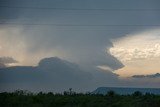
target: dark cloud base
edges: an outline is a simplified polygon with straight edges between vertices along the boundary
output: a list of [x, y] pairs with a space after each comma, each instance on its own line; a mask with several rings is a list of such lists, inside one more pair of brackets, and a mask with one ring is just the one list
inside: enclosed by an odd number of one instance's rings
[[144, 75], [134, 75], [131, 77], [136, 78], [160, 78], [160, 73], [155, 73], [157, 74]]
[[114, 83], [117, 77], [117, 76], [110, 72], [111, 73], [106, 73], [102, 72], [97, 69], [91, 69], [93, 70], [89, 72], [85, 72], [87, 71], [81, 69], [78, 65], [69, 62], [56, 57], [50, 57], [52, 58], [48, 58], [42, 59], [39, 63], [39, 65], [35, 67], [29, 66], [19, 66], [3, 68], [0, 69], [0, 82], [1, 86], [0, 90], [6, 90], [25, 89], [26, 89], [34, 91], [44, 90], [42, 91], [48, 90], [50, 89], [55, 91], [59, 91], [67, 89], [71, 87], [79, 91], [84, 89], [85, 90], [89, 89], [89, 88], [93, 87], [95, 88], [104, 84], [106, 79], [112, 81], [113, 79]]

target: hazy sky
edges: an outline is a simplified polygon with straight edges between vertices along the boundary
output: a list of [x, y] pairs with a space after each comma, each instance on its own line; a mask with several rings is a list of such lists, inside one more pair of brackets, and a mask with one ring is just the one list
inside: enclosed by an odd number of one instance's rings
[[[147, 75], [160, 73], [159, 65], [160, 65], [160, 0], [0, 0], [0, 55], [1, 59], [8, 58], [12, 58], [17, 63], [4, 63], [5, 65], [10, 66], [19, 65], [28, 66], [36, 66], [41, 59], [43, 58], [56, 56], [61, 58], [78, 64], [86, 69], [89, 69], [93, 67], [98, 67], [102, 69], [119, 75], [119, 78], [128, 77], [124, 84], [129, 84], [127, 81], [132, 81], [130, 76], [137, 75]], [[149, 81], [157, 87], [159, 81], [153, 79]], [[140, 85], [143, 85], [150, 80], [144, 78]], [[135, 79], [135, 85], [138, 80]], [[3, 63], [0, 59], [0, 64]], [[112, 81], [112, 78], [108, 80]]]

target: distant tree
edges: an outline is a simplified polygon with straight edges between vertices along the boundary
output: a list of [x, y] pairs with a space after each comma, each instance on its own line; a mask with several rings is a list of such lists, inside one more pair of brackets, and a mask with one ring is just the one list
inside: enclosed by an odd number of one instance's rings
[[75, 95], [77, 93], [71, 90], [73, 89], [71, 88], [70, 87], [68, 91], [64, 91], [63, 94], [64, 95]]
[[131, 95], [138, 97], [143, 95], [140, 91], [136, 91]]
[[69, 88], [69, 94], [72, 95], [72, 88]]
[[19, 95], [27, 95], [27, 91], [25, 90], [16, 90], [14, 93], [14, 94]]
[[107, 92], [107, 95], [111, 97], [115, 96], [117, 94], [113, 91], [111, 90]]
[[101, 94], [87, 94], [89, 93], [83, 94], [85, 93], [74, 94], [75, 92], [70, 89], [69, 90], [64, 92], [63, 94], [59, 93], [51, 93], [53, 92], [45, 93], [41, 92], [37, 94], [26, 94], [26, 92], [21, 90], [18, 90], [12, 93], [4, 92], [0, 93], [0, 107], [160, 107], [160, 95], [148, 94], [142, 94], [141, 92], [137, 91], [135, 92], [131, 95], [119, 95], [117, 94], [113, 91], [108, 91], [108, 92], [105, 96]]
[[63, 94], [64, 95], [69, 95], [69, 92], [68, 91], [64, 91]]

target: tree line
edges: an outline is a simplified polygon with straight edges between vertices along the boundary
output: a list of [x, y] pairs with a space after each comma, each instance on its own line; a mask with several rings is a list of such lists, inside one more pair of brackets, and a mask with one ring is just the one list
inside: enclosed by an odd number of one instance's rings
[[69, 91], [65, 91], [62, 93], [55, 93], [51, 92], [45, 93], [44, 92], [34, 93], [26, 91], [21, 90], [17, 90], [13, 92], [1, 92], [0, 95], [0, 107], [160, 107], [160, 95], [156, 95], [149, 93], [142, 94], [141, 92], [137, 91], [132, 94], [127, 95], [123, 95], [117, 94], [113, 91], [108, 91], [108, 93], [104, 95], [100, 94], [86, 93], [77, 93], [69, 89]]

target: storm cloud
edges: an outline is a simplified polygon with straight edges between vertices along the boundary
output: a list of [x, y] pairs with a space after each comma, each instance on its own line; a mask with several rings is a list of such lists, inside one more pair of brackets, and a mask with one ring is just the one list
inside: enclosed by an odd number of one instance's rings
[[[113, 73], [109, 71], [99, 69], [95, 67], [94, 68], [86, 69], [81, 68], [80, 66], [75, 63], [72, 63], [68, 61], [61, 59], [57, 57], [52, 57], [48, 58], [45, 58], [41, 60], [37, 66], [18, 66], [2, 68], [0, 70], [0, 82], [1, 88], [0, 86], [0, 91], [13, 91], [19, 89], [33, 91], [35, 92], [44, 91], [62, 92], [72, 87], [75, 91], [80, 92], [92, 91], [92, 90], [102, 86], [119, 87], [138, 87], [149, 87], [147, 86], [154, 87], [159, 87], [159, 79], [151, 80], [149, 79], [151, 78], [144, 78], [140, 79], [136, 78], [121, 78], [116, 74]], [[147, 84], [143, 83], [147, 82]], [[158, 75], [160, 74], [155, 74]], [[144, 84], [143, 86], [141, 85]]]
[[[109, 39], [112, 39], [122, 37], [129, 33], [145, 29], [150, 27], [143, 27], [139, 26], [131, 27], [120, 26], [122, 27], [114, 26], [110, 26], [106, 27], [100, 26], [43, 26], [43, 24], [59, 24], [92, 25], [116, 25], [149, 24], [155, 24], [159, 23], [159, 15], [150, 11], [145, 11], [145, 13], [142, 11], [100, 11], [96, 10], [92, 11], [86, 10], [66, 10], [42, 9], [46, 7], [57, 8], [66, 8], [89, 9], [136, 9], [157, 8], [159, 1], [151, 1], [147, 0], [144, 4], [144, 1], [131, 2], [124, 0], [122, 2], [118, 2], [119, 5], [114, 5], [118, 3], [114, 1], [107, 1], [103, 0], [99, 1], [81, 0], [83, 1], [74, 0], [76, 1], [71, 0], [67, 1], [61, 0], [62, 1], [55, 0], [53, 1], [49, 0], [45, 2], [41, 0], [37, 2], [37, 0], [33, 2], [30, 0], [29, 1], [19, 0], [12, 1], [6, 0], [7, 1], [1, 0], [1, 5], [10, 7], [0, 7], [2, 8], [0, 16], [2, 17], [1, 22], [5, 21], [2, 27], [9, 30], [13, 27], [19, 29], [23, 34], [17, 37], [24, 39], [22, 41], [27, 44], [27, 48], [25, 51], [32, 55], [40, 53], [43, 53], [36, 58], [34, 64], [38, 62], [41, 58], [49, 56], [59, 56], [75, 62], [81, 63], [89, 66], [90, 65], [97, 66], [102, 65], [106, 65], [115, 70], [123, 67], [123, 64], [114, 57], [107, 52], [106, 53], [106, 48], [108, 49], [113, 46]], [[10, 25], [4, 24], [7, 23], [18, 23], [18, 25]], [[25, 25], [26, 24], [42, 24], [37, 26]], [[89, 58], [91, 60], [85, 60]]]
[[[12, 91], [18, 89], [25, 89], [33, 91], [39, 91], [43, 90], [44, 91], [48, 91], [61, 92], [67, 89], [72, 88], [77, 91], [83, 91], [90, 90], [99, 86], [106, 84], [111, 85], [112, 83], [116, 83], [117, 79], [117, 75], [110, 72], [104, 72], [95, 68], [92, 69], [92, 73], [79, 67], [77, 64], [69, 62], [65, 60], [63, 60], [57, 57], [52, 57], [50, 58], [45, 58], [40, 61], [38, 65], [39, 66], [32, 67], [34, 66], [17, 66], [4, 68], [0, 69], [1, 78], [0, 80], [0, 84], [1, 86], [0, 91]], [[110, 82], [105, 81], [110, 79]]]
[[[107, 85], [108, 86], [139, 86], [145, 86], [146, 80], [139, 82], [136, 80], [120, 80], [123, 74], [119, 76], [115, 73], [127, 66], [123, 61], [113, 53], [118, 51], [120, 48], [116, 49], [114, 40], [125, 38], [127, 34], [130, 38], [131, 37], [138, 32], [155, 29], [160, 29], [156, 27], [160, 24], [160, 13], [159, 8], [160, 0], [136, 0], [132, 1], [124, 0], [119, 1], [107, 0], [45, 0], [13, 0], [15, 1], [7, 0], [0, 0], [0, 57], [8, 56], [18, 61], [19, 62], [14, 64], [19, 67], [9, 67], [4, 70], [18, 69], [18, 72], [23, 71], [23, 66], [25, 69], [25, 73], [33, 71], [42, 71], [44, 75], [36, 74], [40, 79], [41, 75], [44, 80], [48, 77], [50, 81], [44, 82], [44, 89], [47, 82], [50, 86], [52, 80], [54, 80], [54, 84], [58, 83], [61, 79], [59, 78], [65, 79], [65, 75], [73, 77], [71, 80], [76, 77], [79, 78], [90, 78], [89, 74], [93, 75], [91, 77], [94, 81], [90, 82], [90, 79], [87, 79], [88, 84], [77, 86], [75, 82], [71, 86], [81, 89], [88, 86], [90, 88]], [[85, 76], [78, 77], [67, 71], [68, 74], [62, 72], [63, 76], [62, 77], [58, 71], [59, 76], [49, 75], [54, 73], [47, 72], [45, 66], [39, 62], [44, 61], [40, 59], [48, 57], [55, 57], [55, 56], [59, 57], [69, 62], [73, 62], [79, 65], [81, 69], [85, 69], [86, 73], [82, 70], [78, 70]], [[146, 54], [151, 54], [149, 50], [141, 50], [134, 50], [134, 52], [131, 59], [144, 58]], [[122, 53], [125, 52], [131, 54], [129, 50], [133, 50], [130, 48], [127, 50], [123, 50], [117, 54], [126, 59], [126, 56]], [[62, 88], [66, 84], [61, 81], [61, 86], [57, 85], [57, 90]], [[159, 45], [154, 46], [154, 55], [157, 55], [155, 49], [159, 49]], [[124, 70], [124, 75], [131, 72], [130, 69]], [[5, 63], [0, 63], [0, 67], [5, 67]], [[158, 82], [153, 82], [153, 86], [157, 86]], [[17, 86], [25, 87], [28, 85], [22, 84]], [[156, 72], [151, 66], [151, 72]], [[13, 86], [2, 84], [9, 88]], [[85, 82], [80, 80], [79, 85]], [[111, 48], [115, 50], [111, 52]], [[47, 67], [47, 71], [51, 69]], [[136, 72], [141, 73], [137, 69]], [[139, 34], [137, 38], [141, 37]], [[28, 78], [24, 81], [27, 82]], [[40, 83], [37, 84], [41, 87]], [[34, 85], [30, 85], [31, 88]]]

